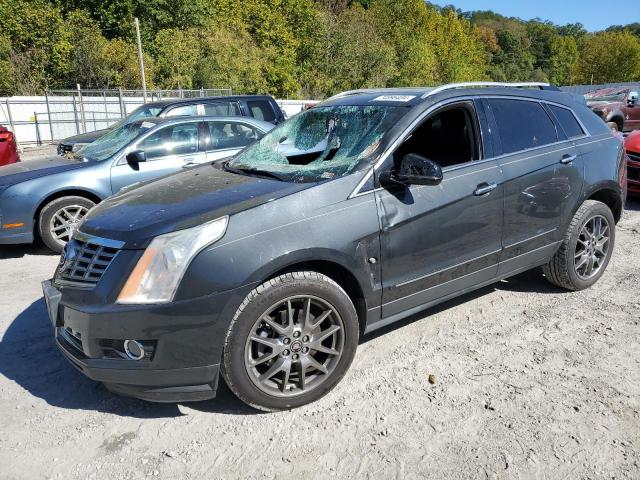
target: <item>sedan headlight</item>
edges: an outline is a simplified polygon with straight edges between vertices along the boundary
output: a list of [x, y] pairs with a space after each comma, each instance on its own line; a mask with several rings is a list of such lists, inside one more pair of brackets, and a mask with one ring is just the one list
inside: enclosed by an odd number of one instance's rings
[[226, 216], [195, 227], [166, 234], [156, 237], [147, 248], [128, 278], [118, 297], [117, 302], [123, 304], [134, 304], [163, 303], [171, 301], [188, 266], [195, 255], [208, 245], [222, 238], [226, 230], [229, 218]]
[[81, 149], [82, 148], [88, 144], [85, 143], [77, 143], [73, 144], [71, 151], [74, 153]]

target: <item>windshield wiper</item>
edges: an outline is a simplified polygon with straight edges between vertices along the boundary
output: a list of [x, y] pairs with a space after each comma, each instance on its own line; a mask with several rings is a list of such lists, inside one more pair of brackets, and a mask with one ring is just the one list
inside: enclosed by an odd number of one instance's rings
[[280, 181], [285, 182], [287, 181], [285, 177], [269, 171], [250, 167], [234, 167], [229, 165], [229, 160], [223, 164], [223, 169], [232, 173], [255, 175], [267, 177]]

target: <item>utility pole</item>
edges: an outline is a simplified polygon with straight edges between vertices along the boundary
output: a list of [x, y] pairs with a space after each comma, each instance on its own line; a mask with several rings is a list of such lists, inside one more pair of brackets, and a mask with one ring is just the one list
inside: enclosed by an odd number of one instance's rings
[[139, 22], [137, 16], [134, 20], [136, 32], [138, 53], [141, 73], [141, 77], [143, 90], [144, 103], [146, 103], [146, 83], [144, 65], [143, 55], [141, 42]]

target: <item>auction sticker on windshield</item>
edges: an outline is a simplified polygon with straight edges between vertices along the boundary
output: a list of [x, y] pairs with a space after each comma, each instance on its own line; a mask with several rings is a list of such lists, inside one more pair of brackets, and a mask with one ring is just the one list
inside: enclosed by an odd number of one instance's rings
[[384, 95], [376, 97], [372, 100], [375, 101], [382, 101], [403, 102], [408, 102], [415, 98], [415, 95]]

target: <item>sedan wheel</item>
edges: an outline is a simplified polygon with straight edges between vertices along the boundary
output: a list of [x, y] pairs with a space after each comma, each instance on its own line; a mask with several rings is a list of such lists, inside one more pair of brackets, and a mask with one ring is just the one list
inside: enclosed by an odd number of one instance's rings
[[81, 205], [69, 205], [55, 212], [50, 221], [49, 228], [52, 237], [61, 242], [67, 243], [77, 228], [78, 225], [87, 213], [89, 209]]
[[56, 252], [60, 253], [66, 244], [71, 238], [80, 223], [89, 211], [96, 203], [86, 198], [78, 196], [69, 196], [56, 199], [45, 205], [40, 213], [38, 221], [40, 237], [47, 247]]

